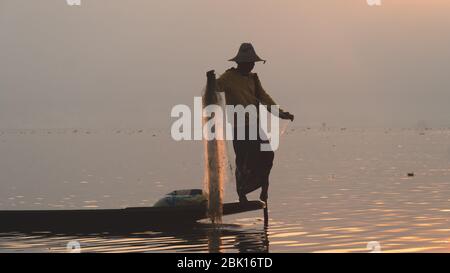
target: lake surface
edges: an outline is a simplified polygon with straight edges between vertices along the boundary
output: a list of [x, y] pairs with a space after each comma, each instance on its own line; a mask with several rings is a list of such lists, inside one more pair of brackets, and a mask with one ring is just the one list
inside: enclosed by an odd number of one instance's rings
[[[152, 231], [124, 234], [100, 234], [0, 233], [0, 252], [67, 252], [67, 244], [72, 241], [78, 241], [83, 252], [370, 252], [373, 244], [380, 247], [382, 252], [450, 252], [450, 129], [415, 130], [411, 129], [297, 128], [290, 127], [282, 137], [272, 173], [269, 197], [269, 226], [264, 228], [262, 211], [253, 212], [224, 217], [222, 226], [218, 228], [206, 222], [185, 230], [167, 231]], [[120, 208], [134, 206], [150, 206], [165, 194], [176, 189], [203, 188], [203, 144], [199, 142], [176, 142], [171, 140], [168, 129], [136, 129], [98, 130], [76, 129], [37, 129], [33, 130], [0, 130], [0, 210]], [[234, 182], [228, 182], [225, 191], [225, 202], [237, 200]], [[251, 199], [257, 199], [259, 192], [250, 194]]]

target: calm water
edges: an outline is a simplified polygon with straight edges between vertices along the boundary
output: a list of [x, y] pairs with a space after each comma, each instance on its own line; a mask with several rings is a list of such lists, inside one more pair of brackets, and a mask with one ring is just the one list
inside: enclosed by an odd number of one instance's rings
[[[40, 233], [31, 234], [9, 233], [0, 235], [0, 252], [67, 252], [66, 244], [74, 239], [80, 243], [83, 251], [104, 252], [267, 252], [368, 252], [367, 243], [377, 241], [384, 252], [450, 252], [450, 129], [436, 129], [424, 131], [401, 129], [320, 129], [288, 128], [287, 133], [282, 136], [280, 148], [277, 152], [271, 179], [269, 202], [269, 228], [263, 227], [262, 212], [252, 212], [225, 217], [223, 226], [218, 229], [205, 222], [184, 231], [152, 231], [128, 234], [62, 234]], [[60, 129], [56, 130], [1, 130], [0, 137], [0, 210], [38, 209], [115, 208], [134, 206], [149, 206], [166, 193], [176, 189], [201, 188], [203, 175], [202, 142], [172, 142], [168, 131], [155, 129], [109, 130]], [[233, 183], [227, 183], [225, 201], [234, 201], [236, 197]], [[254, 193], [250, 197], [257, 198], [259, 193]], [[408, 177], [407, 173], [414, 173], [414, 177]]]

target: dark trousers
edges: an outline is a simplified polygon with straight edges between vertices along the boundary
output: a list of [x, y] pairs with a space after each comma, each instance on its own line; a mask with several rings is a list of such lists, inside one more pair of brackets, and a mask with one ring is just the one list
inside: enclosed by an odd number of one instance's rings
[[261, 144], [269, 142], [266, 140], [262, 140], [259, 135], [256, 140], [237, 140], [233, 140], [233, 146], [236, 157], [236, 169], [235, 173], [236, 179], [236, 188], [239, 196], [245, 195], [261, 187], [266, 188], [267, 190], [269, 183], [269, 176], [273, 165], [274, 155], [274, 151], [261, 151]]

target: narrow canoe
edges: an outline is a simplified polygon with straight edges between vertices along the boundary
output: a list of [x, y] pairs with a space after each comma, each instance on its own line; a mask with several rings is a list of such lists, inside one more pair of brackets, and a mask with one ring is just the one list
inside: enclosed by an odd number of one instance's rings
[[[0, 211], [0, 232], [23, 231], [53, 231], [57, 230], [68, 231], [102, 231], [106, 232], [110, 231], [131, 230], [147, 230], [153, 228], [179, 228], [188, 225], [193, 225], [196, 221], [207, 218], [207, 207], [198, 205], [200, 206], [170, 207], [136, 207], [120, 209], [96, 209], [74, 210], [14, 210]], [[260, 201], [251, 201], [244, 203], [227, 203], [223, 205], [223, 215], [227, 215], [263, 209], [265, 205]]]

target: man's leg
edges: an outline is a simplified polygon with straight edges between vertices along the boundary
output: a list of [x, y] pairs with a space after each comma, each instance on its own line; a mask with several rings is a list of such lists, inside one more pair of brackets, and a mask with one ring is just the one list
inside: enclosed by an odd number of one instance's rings
[[236, 160], [235, 159], [236, 165], [235, 173], [236, 185], [236, 189], [239, 199], [240, 202], [244, 202], [248, 201], [246, 194], [242, 191], [245, 182], [244, 167], [245, 169], [246, 153], [245, 146], [243, 145], [243, 141], [235, 140], [233, 142], [233, 147], [235, 152]]
[[264, 202], [267, 202], [268, 196], [268, 191], [269, 185], [268, 183], [264, 185], [263, 184], [260, 196], [260, 200]]
[[261, 189], [260, 200], [264, 202], [267, 202], [268, 196], [269, 182], [269, 178], [270, 174], [273, 164], [274, 156], [274, 152], [272, 151], [262, 151], [261, 154], [261, 172], [262, 170], [261, 177], [262, 182]]

